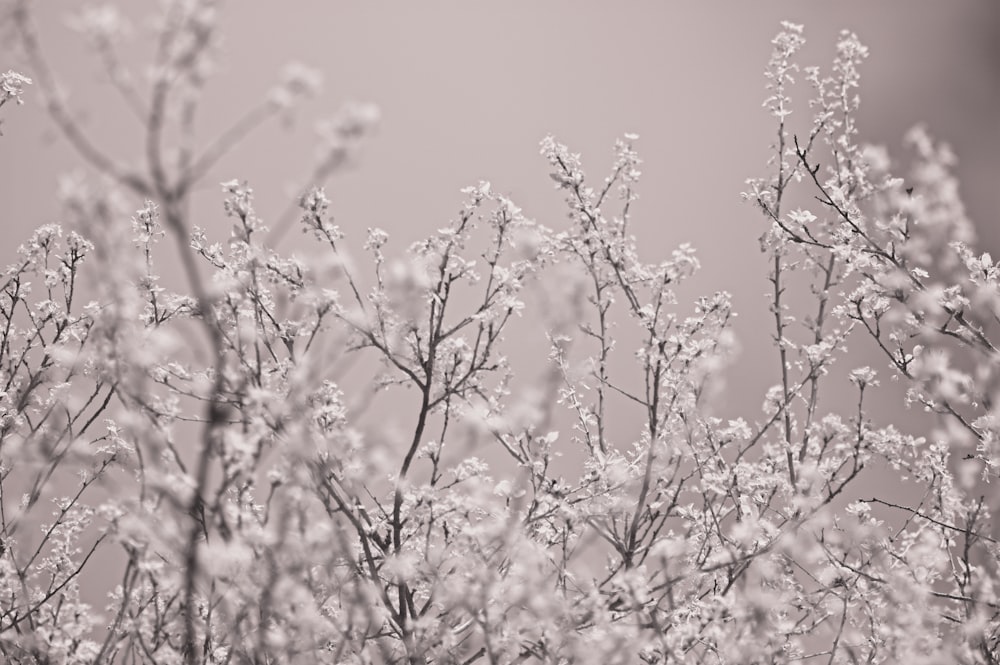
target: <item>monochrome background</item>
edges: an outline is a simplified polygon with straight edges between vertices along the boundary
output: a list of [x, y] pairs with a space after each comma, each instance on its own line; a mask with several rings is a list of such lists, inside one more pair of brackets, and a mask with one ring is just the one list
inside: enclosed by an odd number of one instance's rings
[[[933, 135], [950, 143], [960, 159], [957, 170], [971, 218], [977, 223], [982, 249], [1000, 249], [1000, 4], [972, 0], [814, 3], [778, 2], [728, 3], [431, 2], [426, 3], [289, 1], [280, 3], [230, 2], [222, 4], [224, 41], [219, 67], [208, 87], [200, 124], [207, 141], [264, 96], [290, 59], [318, 67], [325, 76], [324, 93], [300, 111], [291, 126], [269, 126], [248, 139], [212, 172], [197, 195], [196, 223], [225, 235], [219, 182], [239, 177], [254, 186], [260, 215], [269, 222], [285, 208], [313, 160], [313, 121], [331, 116], [347, 100], [371, 101], [381, 108], [381, 126], [351, 169], [334, 177], [328, 187], [337, 221], [359, 248], [367, 226], [386, 228], [397, 251], [451, 219], [461, 202], [460, 188], [486, 179], [521, 205], [526, 215], [555, 228], [565, 222], [565, 210], [536, 147], [548, 132], [582, 154], [589, 177], [600, 181], [611, 164], [613, 139], [626, 132], [638, 133], [644, 176], [633, 228], [649, 261], [666, 255], [682, 241], [696, 246], [704, 268], [691, 285], [690, 296], [726, 288], [734, 294], [741, 353], [728, 375], [723, 414], [753, 416], [777, 373], [765, 300], [767, 261], [757, 250], [764, 218], [740, 197], [746, 178], [764, 175], [775, 123], [762, 108], [765, 64], [781, 19], [805, 24], [808, 42], [800, 61], [828, 67], [841, 28], [854, 30], [871, 49], [863, 70], [860, 127], [864, 140], [887, 145], [895, 158], [902, 158], [901, 137], [914, 123], [926, 123]], [[56, 175], [85, 168], [44, 115], [36, 89], [28, 88], [25, 107], [4, 109], [4, 135], [0, 141], [0, 195], [4, 208], [0, 263], [12, 261], [18, 243], [38, 224], [59, 220]], [[42, 43], [87, 131], [118, 158], [139, 164], [142, 157], [139, 127], [106, 82], [99, 65], [64, 19], [82, 4], [64, 0], [36, 4]], [[121, 49], [131, 62], [146, 63], [152, 50], [147, 19], [156, 2], [122, 2], [122, 9], [134, 20], [131, 38]], [[304, 237], [294, 232], [281, 243], [289, 252], [308, 245]], [[10, 52], [3, 69], [19, 67]], [[799, 97], [798, 113], [806, 114], [805, 97]]]

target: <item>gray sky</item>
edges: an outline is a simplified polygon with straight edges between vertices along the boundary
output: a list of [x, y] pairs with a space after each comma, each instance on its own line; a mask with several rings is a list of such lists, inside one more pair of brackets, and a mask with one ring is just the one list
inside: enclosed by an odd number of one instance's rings
[[[764, 300], [766, 261], [756, 248], [764, 220], [739, 197], [745, 178], [762, 175], [774, 127], [763, 109], [763, 71], [780, 19], [806, 24], [805, 64], [829, 65], [840, 28], [855, 30], [872, 51], [863, 69], [861, 131], [865, 139], [898, 148], [903, 132], [916, 122], [926, 122], [934, 135], [950, 142], [959, 156], [963, 193], [987, 247], [1000, 248], [1000, 158], [1000, 4], [967, 0], [811, 3], [789, 2], [428, 2], [420, 3], [288, 1], [279, 3], [231, 1], [223, 5], [225, 43], [221, 66], [206, 98], [201, 127], [207, 140], [265, 94], [286, 62], [294, 59], [320, 68], [326, 77], [325, 94], [304, 108], [294, 128], [271, 127], [250, 138], [212, 172], [199, 199], [198, 224], [224, 230], [218, 181], [247, 178], [258, 194], [259, 212], [266, 220], [277, 215], [312, 158], [312, 119], [331, 116], [345, 100], [373, 101], [382, 109], [381, 129], [362, 152], [358, 168], [336, 178], [329, 189], [338, 223], [351, 235], [361, 239], [367, 226], [381, 226], [397, 237], [396, 248], [438, 227], [458, 210], [460, 188], [486, 178], [524, 207], [525, 214], [554, 227], [565, 219], [559, 193], [552, 189], [536, 144], [548, 132], [582, 154], [589, 176], [601, 180], [611, 163], [613, 139], [625, 132], [639, 133], [645, 173], [634, 228], [650, 261], [666, 255], [681, 241], [695, 245], [704, 267], [692, 290], [701, 294], [724, 288], [734, 293], [744, 355], [731, 382], [736, 395], [752, 389], [752, 410], [758, 408], [762, 387], [774, 381]], [[59, 218], [52, 193], [57, 174], [80, 167], [80, 161], [56, 135], [31, 90], [23, 108], [5, 108], [5, 135], [0, 141], [0, 195], [6, 207], [0, 263], [11, 261], [16, 244], [35, 225]], [[61, 17], [80, 3], [63, 0], [37, 4], [42, 41], [89, 132], [123, 160], [139, 160], [138, 127], [105, 84], [96, 60], [88, 57]], [[126, 3], [137, 27], [125, 53], [140, 61], [148, 51], [142, 13], [155, 2]], [[304, 239], [290, 233], [286, 247], [297, 247]]]

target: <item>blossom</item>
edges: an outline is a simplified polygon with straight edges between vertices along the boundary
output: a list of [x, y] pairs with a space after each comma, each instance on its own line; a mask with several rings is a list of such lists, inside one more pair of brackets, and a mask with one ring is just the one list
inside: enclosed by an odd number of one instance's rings
[[31, 79], [9, 69], [8, 71], [0, 75], [0, 92], [2, 92], [2, 96], [0, 96], [0, 106], [12, 98], [18, 105], [23, 104], [23, 100], [21, 96], [24, 91], [24, 86], [32, 84]]
[[878, 382], [875, 378], [877, 373], [869, 367], [865, 366], [860, 368], [855, 369], [850, 372], [850, 380], [861, 388], [871, 385], [873, 386], [877, 386]]

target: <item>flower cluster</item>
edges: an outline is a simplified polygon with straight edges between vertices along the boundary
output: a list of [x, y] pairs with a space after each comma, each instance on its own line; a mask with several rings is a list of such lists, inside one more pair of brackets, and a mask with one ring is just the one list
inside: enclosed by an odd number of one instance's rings
[[[951, 174], [953, 155], [918, 128], [907, 139], [917, 155], [906, 178], [891, 175], [885, 150], [858, 143], [859, 68], [868, 51], [851, 33], [842, 33], [831, 73], [803, 67], [813, 119], [801, 137], [790, 128], [803, 27], [784, 23], [768, 65], [766, 107], [779, 125], [770, 176], [750, 181], [746, 196], [763, 211], [777, 378], [756, 419], [729, 418], [711, 398], [732, 350], [730, 295], [722, 291], [683, 302], [678, 285], [694, 279], [700, 263], [688, 245], [650, 257], [635, 236], [641, 171], [634, 133], [617, 140], [608, 176], [589, 179], [580, 155], [548, 136], [539, 148], [569, 221], [541, 225], [489, 181], [465, 188], [454, 216], [401, 252], [382, 228], [371, 227], [356, 260], [319, 177], [347, 159], [378, 118], [373, 106], [348, 106], [325, 130], [319, 168], [275, 231], [294, 221], [313, 242], [302, 254], [282, 252], [243, 180], [225, 181], [215, 225], [194, 226], [191, 191], [245, 132], [319, 86], [312, 71], [294, 67], [264, 103], [213, 143], [197, 141], [191, 121], [211, 69], [218, 20], [214, 1], [167, 2], [159, 25], [162, 49], [148, 96], [132, 86], [111, 50], [118, 14], [93, 10], [80, 19], [126, 100], [148, 120], [145, 172], [114, 163], [79, 131], [47, 74], [39, 79], [57, 125], [105, 179], [101, 187], [67, 179], [62, 199], [74, 229], [39, 227], [0, 276], [0, 655], [11, 663], [623, 663], [998, 662], [1000, 554], [984, 483], [995, 481], [1000, 463], [995, 321], [1000, 313], [1000, 273], [991, 255], [977, 252]], [[926, 429], [876, 421], [870, 403], [898, 383], [929, 415]], [[12, 14], [30, 61], [47, 73], [26, 2]], [[169, 287], [158, 275], [165, 238], [175, 241], [187, 285]], [[886, 362], [837, 372], [847, 346], [871, 342]], [[513, 336], [549, 342], [547, 358], [528, 369]], [[99, 560], [114, 568], [114, 587], [92, 590]], [[855, 397], [845, 413], [829, 395], [838, 379]], [[26, 79], [6, 75], [2, 90], [13, 99]], [[168, 158], [165, 135], [183, 138]], [[798, 312], [800, 286], [812, 312]]]
[[2, 91], [2, 97], [0, 97], [0, 106], [12, 99], [18, 104], [23, 104], [22, 94], [24, 86], [32, 83], [31, 79], [9, 69], [8, 71], [0, 75], [0, 91]]
[[0, 108], [9, 101], [13, 100], [19, 105], [24, 104], [22, 96], [24, 92], [24, 86], [32, 84], [31, 79], [9, 69], [7, 72], [0, 74]]

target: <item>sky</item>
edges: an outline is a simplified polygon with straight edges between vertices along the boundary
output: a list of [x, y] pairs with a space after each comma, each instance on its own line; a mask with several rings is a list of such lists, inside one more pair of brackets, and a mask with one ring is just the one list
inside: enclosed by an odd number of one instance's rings
[[[225, 230], [218, 182], [246, 178], [257, 193], [259, 213], [268, 222], [282, 211], [314, 157], [313, 121], [332, 116], [344, 101], [376, 102], [382, 112], [379, 130], [363, 148], [355, 166], [334, 178], [328, 188], [337, 221], [350, 237], [361, 239], [369, 226], [386, 228], [399, 250], [452, 218], [462, 201], [461, 188], [484, 179], [519, 203], [526, 215], [554, 228], [566, 222], [560, 194], [553, 190], [537, 142], [549, 133], [581, 154], [589, 176], [601, 180], [612, 162], [613, 140], [627, 131], [641, 136], [636, 145], [645, 162], [633, 227], [647, 260], [656, 261], [684, 241], [697, 247], [704, 269], [692, 283], [692, 293], [733, 292], [742, 354], [730, 374], [728, 399], [759, 405], [765, 387], [777, 379], [764, 296], [768, 261], [757, 249], [764, 218], [739, 196], [748, 177], [763, 176], [775, 127], [760, 105], [765, 96], [763, 71], [781, 19], [804, 24], [808, 41], [801, 62], [828, 66], [841, 28], [855, 31], [871, 50], [863, 71], [860, 128], [863, 140], [885, 144], [899, 157], [902, 134], [922, 122], [957, 152], [962, 191], [985, 248], [1000, 248], [1000, 112], [1000, 4], [967, 0], [809, 3], [791, 2], [472, 2], [230, 2], [221, 5], [224, 40], [219, 67], [206, 95], [201, 128], [207, 141], [265, 95], [286, 63], [299, 60], [323, 71], [324, 94], [303, 108], [291, 126], [269, 126], [248, 139], [210, 173], [197, 197], [196, 222]], [[54, 130], [30, 88], [22, 108], [4, 108], [4, 135], [0, 140], [0, 193], [5, 209], [0, 265], [13, 259], [17, 242], [39, 224], [60, 219], [54, 192], [59, 175], [86, 167]], [[56, 0], [36, 5], [42, 43], [87, 132], [116, 157], [136, 163], [141, 157], [138, 126], [107, 85], [97, 59], [91, 58], [64, 18], [82, 3]], [[139, 64], [148, 52], [149, 29], [143, 17], [157, 2], [122, 3], [135, 27], [122, 52]], [[290, 234], [282, 247], [295, 252], [306, 240]], [[18, 69], [16, 57], [6, 50], [7, 67]]]

